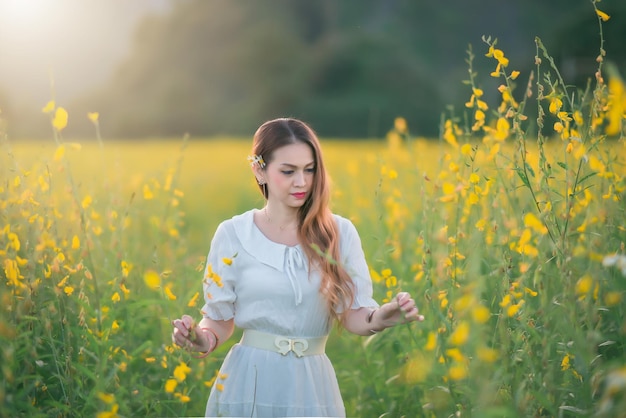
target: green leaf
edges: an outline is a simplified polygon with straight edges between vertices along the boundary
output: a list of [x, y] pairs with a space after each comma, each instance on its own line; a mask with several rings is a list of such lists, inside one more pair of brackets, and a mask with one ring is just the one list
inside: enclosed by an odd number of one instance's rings
[[592, 172], [583, 177], [579, 180], [579, 184], [582, 183], [588, 179], [598, 174], [597, 172]]
[[530, 188], [530, 184], [526, 175], [522, 170], [518, 168], [516, 170], [519, 176], [526, 187]]

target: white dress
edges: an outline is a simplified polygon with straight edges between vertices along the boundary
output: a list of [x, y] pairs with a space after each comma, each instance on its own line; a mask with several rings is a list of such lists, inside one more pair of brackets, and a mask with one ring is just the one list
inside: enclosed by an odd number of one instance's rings
[[[308, 272], [308, 261], [300, 245], [288, 246], [269, 240], [258, 228], [253, 220], [255, 208], [220, 224], [214, 235], [208, 256], [204, 284], [205, 304], [202, 310], [204, 316], [216, 320], [227, 320], [233, 318], [236, 327], [291, 337], [309, 338], [328, 335], [332, 325], [323, 296], [319, 293], [320, 277], [317, 271]], [[298, 357], [291, 351], [285, 355], [237, 343], [228, 352], [207, 401], [206, 416], [267, 417], [321, 416], [330, 417], [346, 416], [334, 369], [326, 354]], [[344, 218], [334, 214], [340, 233], [340, 257], [356, 288], [353, 308], [379, 306], [372, 296], [372, 283], [358, 234], [353, 224]]]

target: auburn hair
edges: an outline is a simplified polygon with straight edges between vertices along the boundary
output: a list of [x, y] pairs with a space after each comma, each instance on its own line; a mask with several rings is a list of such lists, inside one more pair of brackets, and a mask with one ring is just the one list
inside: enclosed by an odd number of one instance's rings
[[[258, 128], [254, 136], [252, 153], [263, 157], [266, 164], [272, 163], [274, 150], [284, 146], [300, 142], [309, 145], [313, 155], [315, 168], [311, 191], [304, 203], [298, 210], [298, 237], [311, 266], [317, 266], [321, 274], [321, 291], [327, 302], [332, 317], [342, 319], [354, 301], [354, 283], [340, 261], [338, 227], [329, 208], [330, 190], [328, 177], [324, 164], [319, 140], [312, 128], [302, 121], [291, 118], [280, 118], [266, 122]], [[269, 198], [267, 188], [263, 185], [258, 186], [265, 199]]]

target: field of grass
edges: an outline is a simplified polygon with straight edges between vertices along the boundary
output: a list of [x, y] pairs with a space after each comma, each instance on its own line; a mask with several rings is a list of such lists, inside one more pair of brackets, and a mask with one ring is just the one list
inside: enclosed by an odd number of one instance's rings
[[[337, 141], [321, 138], [333, 185], [332, 209], [351, 219], [359, 230], [374, 282], [375, 297], [382, 302], [401, 289], [412, 292], [426, 318], [423, 323], [396, 327], [366, 339], [335, 331], [326, 352], [334, 363], [349, 416], [434, 417], [622, 416], [626, 406], [626, 205], [626, 160], [624, 132], [625, 95], [622, 81], [596, 74], [596, 87], [586, 92], [569, 92], [555, 68], [540, 63], [548, 57], [538, 41], [537, 74], [520, 102], [513, 99], [517, 73], [509, 70], [505, 55], [487, 40], [496, 78], [501, 80], [497, 105], [487, 105], [475, 74], [467, 81], [470, 98], [462, 115], [449, 114], [442, 123], [441, 140], [412, 139], [399, 118], [386, 141]], [[216, 372], [233, 339], [202, 361], [172, 346], [170, 320], [186, 312], [199, 314], [203, 263], [216, 225], [226, 218], [263, 203], [247, 165], [250, 140], [222, 138], [139, 141], [62, 141], [68, 114], [53, 104], [44, 109], [50, 113], [54, 135], [48, 142], [11, 141], [2, 134], [0, 170], [0, 416], [192, 416], [202, 414], [210, 386], [228, 386], [228, 378]], [[540, 133], [533, 133], [526, 112], [535, 99]]]

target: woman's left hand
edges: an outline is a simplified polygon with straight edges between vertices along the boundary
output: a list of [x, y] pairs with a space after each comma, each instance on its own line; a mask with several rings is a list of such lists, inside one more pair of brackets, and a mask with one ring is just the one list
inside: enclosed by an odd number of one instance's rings
[[424, 316], [419, 314], [419, 311], [414, 300], [408, 292], [400, 292], [395, 296], [393, 300], [382, 305], [375, 314], [377, 322], [379, 321], [385, 328], [392, 327], [399, 324], [425, 320]]

